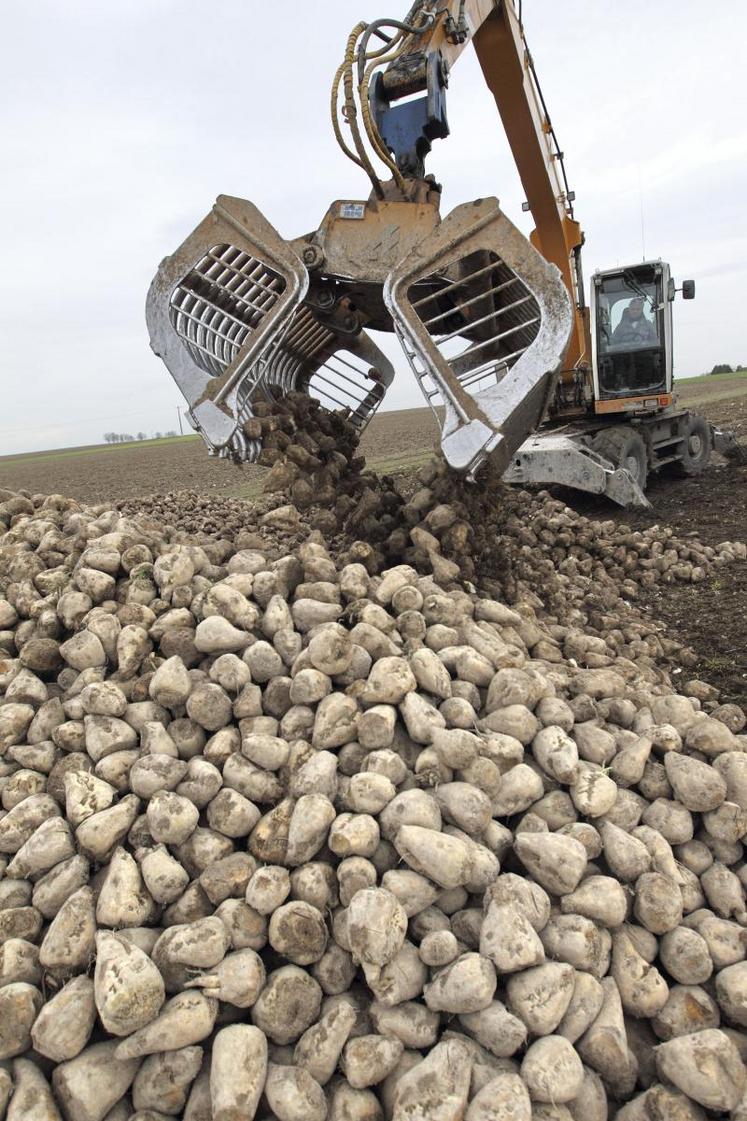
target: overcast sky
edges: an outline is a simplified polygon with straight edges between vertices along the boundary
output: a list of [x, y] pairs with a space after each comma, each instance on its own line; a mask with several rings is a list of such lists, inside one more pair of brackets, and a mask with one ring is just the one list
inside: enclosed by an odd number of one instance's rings
[[[0, 454], [97, 442], [106, 430], [150, 432], [177, 427], [178, 389], [149, 348], [142, 307], [157, 262], [177, 248], [222, 192], [252, 199], [285, 237], [314, 229], [335, 197], [367, 197], [368, 179], [338, 152], [329, 124], [329, 86], [351, 26], [359, 19], [405, 15], [407, 0], [36, 0], [2, 5], [4, 38], [0, 49], [0, 217], [4, 263], [0, 271]], [[678, 377], [699, 373], [718, 362], [747, 362], [745, 315], [747, 291], [747, 132], [743, 75], [747, 9], [741, 0], [625, 0], [523, 0], [525, 27], [586, 234], [585, 273], [651, 256], [669, 259], [676, 279], [696, 278], [697, 300], [675, 303], [675, 371]], [[502, 127], [472, 52], [465, 53], [452, 75], [448, 105], [452, 136], [436, 144], [428, 166], [445, 185], [443, 213], [464, 200], [495, 193], [508, 216], [528, 232], [530, 226]], [[403, 360], [386, 407], [405, 407], [422, 402]]]

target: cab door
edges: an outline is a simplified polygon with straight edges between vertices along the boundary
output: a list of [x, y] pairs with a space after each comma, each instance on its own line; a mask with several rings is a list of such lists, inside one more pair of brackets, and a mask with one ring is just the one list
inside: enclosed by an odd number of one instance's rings
[[596, 402], [623, 402], [632, 399], [657, 397], [670, 392], [672, 381], [671, 304], [669, 297], [669, 268], [662, 262], [654, 262], [596, 273], [592, 280], [592, 348]]

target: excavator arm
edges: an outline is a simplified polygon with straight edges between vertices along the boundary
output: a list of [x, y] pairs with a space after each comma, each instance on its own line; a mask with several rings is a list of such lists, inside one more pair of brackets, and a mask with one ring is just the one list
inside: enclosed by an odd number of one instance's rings
[[[314, 394], [328, 409], [341, 410], [361, 429], [377, 409], [395, 372], [366, 330], [393, 331], [425, 397], [439, 419], [443, 452], [454, 468], [472, 475], [489, 454], [502, 469], [555, 402], [558, 377], [576, 384], [588, 348], [580, 279], [580, 233], [562, 172], [562, 162], [534, 75], [521, 24], [510, 0], [418, 0], [403, 21], [379, 20], [354, 28], [333, 83], [334, 129], [342, 150], [368, 175], [372, 189], [368, 200], [344, 199], [333, 202], [317, 230], [287, 242], [246, 200], [220, 196], [211, 213], [155, 275], [146, 306], [152, 347], [164, 360], [188, 401], [190, 419], [213, 453], [242, 461], [257, 461], [262, 450], [255, 405], [297, 389]], [[452, 67], [472, 41], [509, 138], [536, 227], [529, 241], [503, 214], [495, 197], [462, 204], [442, 219], [439, 188], [423, 164], [433, 140], [448, 136], [445, 93]]]
[[[378, 84], [379, 126], [381, 133], [405, 144], [397, 154], [401, 169], [423, 170], [412, 160], [412, 150], [430, 151], [430, 138], [448, 135], [445, 113], [437, 120], [428, 116], [423, 137], [417, 135], [418, 114], [396, 100], [426, 89], [431, 103], [441, 108], [442, 98], [433, 95], [433, 84], [444, 90], [455, 62], [472, 42], [487, 85], [494, 98], [526, 196], [525, 208], [531, 212], [536, 225], [529, 238], [542, 255], [558, 268], [575, 306], [573, 331], [565, 359], [565, 369], [574, 370], [590, 360], [588, 313], [584, 302], [581, 253], [584, 237], [573, 211], [574, 194], [568, 187], [561, 152], [547, 111], [520, 18], [511, 0], [438, 0], [435, 20], [423, 34], [410, 36], [403, 54], [386, 69]], [[404, 22], [412, 23], [418, 13], [430, 8], [426, 0], [418, 0]], [[410, 133], [403, 124], [409, 120]]]

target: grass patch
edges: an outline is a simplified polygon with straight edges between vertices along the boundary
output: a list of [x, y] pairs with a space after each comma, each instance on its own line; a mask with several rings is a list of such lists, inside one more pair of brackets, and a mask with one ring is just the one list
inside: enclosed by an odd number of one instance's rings
[[747, 369], [740, 369], [730, 373], [714, 374], [707, 374], [685, 378], [675, 378], [675, 386], [693, 384], [717, 382], [735, 378], [735, 377], [747, 379]]
[[432, 454], [433, 450], [431, 446], [408, 452], [404, 452], [397, 455], [370, 455], [365, 458], [367, 467], [373, 469], [379, 474], [410, 473], [426, 463]]
[[691, 393], [684, 396], [682, 400], [685, 405], [701, 405], [705, 404], [731, 400], [742, 397], [747, 396], [747, 378], [745, 378], [745, 383], [743, 387], [733, 387], [729, 390], [707, 392], [700, 394]]
[[[410, 452], [405, 452], [394, 455], [367, 455], [365, 468], [375, 470], [378, 475], [391, 474], [410, 474], [426, 463], [432, 454], [432, 448], [428, 447]], [[258, 499], [263, 493], [262, 489], [265, 471], [261, 477], [256, 477], [248, 481], [240, 483], [223, 491], [226, 496], [251, 501]]]
[[704, 659], [702, 664], [711, 671], [715, 672], [727, 670], [733, 666], [733, 659], [723, 656], [712, 656]]
[[262, 480], [258, 479], [251, 482], [242, 483], [234, 487], [221, 491], [227, 497], [241, 499], [251, 501], [258, 499], [262, 494]]

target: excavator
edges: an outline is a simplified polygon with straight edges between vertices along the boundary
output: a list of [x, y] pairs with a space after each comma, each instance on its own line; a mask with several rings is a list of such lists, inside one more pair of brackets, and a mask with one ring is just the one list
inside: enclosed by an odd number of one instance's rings
[[[668, 463], [687, 476], [702, 472], [720, 435], [701, 417], [677, 406], [673, 388], [672, 303], [678, 290], [686, 300], [694, 296], [693, 280], [677, 289], [667, 262], [654, 260], [594, 273], [586, 301], [581, 263], [582, 233], [560, 150], [526, 41], [521, 11], [512, 0], [416, 0], [404, 20], [380, 19], [354, 27], [332, 85], [332, 122], [337, 142], [371, 182], [367, 199], [336, 199], [315, 231], [286, 241], [250, 201], [223, 195], [175, 253], [162, 262], [148, 292], [146, 313], [152, 348], [163, 360], [188, 403], [187, 417], [214, 456], [255, 463], [263, 451], [256, 402], [277, 400], [292, 390], [306, 392], [362, 430], [380, 406], [396, 371], [369, 332], [393, 332], [440, 429], [441, 450], [451, 467], [474, 481], [487, 458], [508, 483], [558, 484], [606, 496], [624, 506], [649, 506], [644, 492], [648, 475]], [[423, 166], [434, 141], [449, 135], [445, 96], [454, 65], [471, 43], [501, 118], [535, 227], [528, 240], [501, 210], [496, 197], [471, 200], [440, 216], [441, 187]]]

